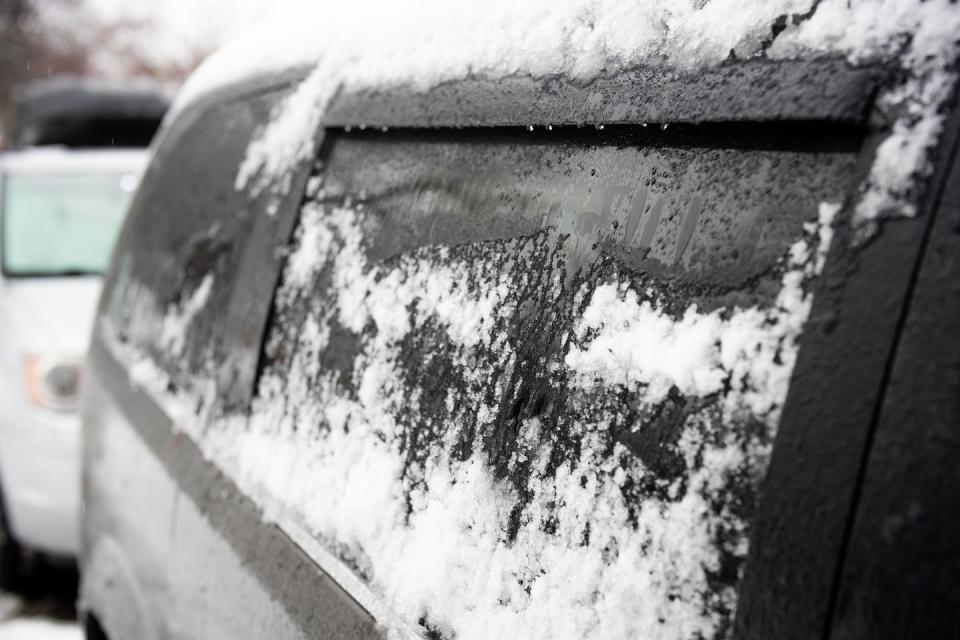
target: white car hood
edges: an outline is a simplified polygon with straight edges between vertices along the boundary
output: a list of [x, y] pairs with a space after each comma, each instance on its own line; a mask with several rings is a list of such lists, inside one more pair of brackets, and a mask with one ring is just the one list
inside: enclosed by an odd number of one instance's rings
[[11, 348], [24, 352], [39, 353], [53, 353], [71, 356], [82, 356], [87, 349], [97, 302], [101, 287], [101, 278], [93, 276], [77, 277], [7, 279], [0, 287], [0, 318], [3, 324], [3, 341]]

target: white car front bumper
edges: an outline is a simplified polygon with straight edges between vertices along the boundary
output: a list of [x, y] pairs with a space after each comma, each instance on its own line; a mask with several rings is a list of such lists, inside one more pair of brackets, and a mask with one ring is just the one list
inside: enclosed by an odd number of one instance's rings
[[39, 551], [57, 555], [76, 556], [79, 545], [80, 489], [80, 420], [78, 414], [61, 414], [35, 409], [30, 409], [0, 418], [0, 480], [7, 523], [15, 539], [22, 544]]

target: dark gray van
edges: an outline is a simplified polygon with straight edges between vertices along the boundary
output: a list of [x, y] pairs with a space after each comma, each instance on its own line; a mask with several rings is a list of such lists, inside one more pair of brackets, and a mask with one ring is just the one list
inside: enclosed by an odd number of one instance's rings
[[92, 348], [86, 401], [82, 604], [89, 638], [603, 637], [789, 639], [953, 636], [960, 623], [960, 520], [956, 515], [960, 371], [960, 177], [956, 160], [959, 119], [953, 111], [933, 153], [934, 173], [916, 189], [917, 215], [882, 221], [868, 238], [851, 224], [862, 184], [891, 122], [873, 103], [892, 70], [821, 58], [803, 61], [738, 60], [687, 75], [634, 67], [584, 83], [557, 77], [468, 78], [423, 91], [403, 87], [338, 93], [316, 130], [316, 153], [297, 162], [281, 183], [254, 190], [235, 187], [247, 148], [303, 75], [244, 81], [193, 103], [167, 127], [132, 207], [104, 287]]

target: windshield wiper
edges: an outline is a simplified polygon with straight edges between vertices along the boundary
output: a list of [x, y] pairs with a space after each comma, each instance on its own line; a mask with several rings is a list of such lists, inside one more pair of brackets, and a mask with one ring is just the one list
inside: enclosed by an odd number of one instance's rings
[[4, 276], [8, 278], [49, 278], [70, 277], [93, 276], [99, 276], [103, 274], [100, 270], [85, 269], [63, 269], [65, 270], [51, 271], [5, 271]]
[[101, 275], [101, 272], [97, 270], [85, 269], [64, 269], [66, 270], [55, 272], [50, 272], [49, 275], [54, 276], [60, 276], [67, 277], [80, 276]]

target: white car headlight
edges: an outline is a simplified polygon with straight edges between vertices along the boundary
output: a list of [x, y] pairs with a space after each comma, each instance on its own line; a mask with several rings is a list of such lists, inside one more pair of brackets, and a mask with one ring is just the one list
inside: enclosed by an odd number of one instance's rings
[[78, 358], [46, 355], [42, 356], [27, 356], [26, 361], [26, 386], [30, 402], [38, 407], [61, 412], [72, 412], [78, 410], [82, 372], [82, 360]]

